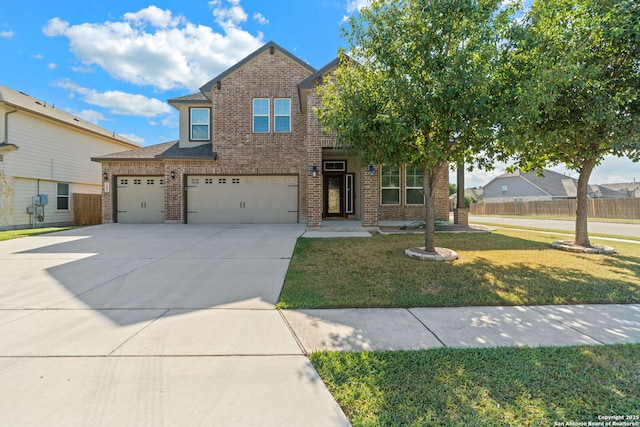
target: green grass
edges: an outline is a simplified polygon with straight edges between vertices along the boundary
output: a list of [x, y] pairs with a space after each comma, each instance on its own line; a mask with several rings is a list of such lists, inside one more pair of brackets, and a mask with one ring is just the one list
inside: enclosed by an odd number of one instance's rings
[[[554, 229], [536, 227], [502, 224], [497, 223], [493, 223], [489, 221], [473, 221], [475, 223], [497, 228], [510, 229], [516, 229], [532, 231], [548, 232], [561, 234], [565, 233], [565, 240], [573, 240], [566, 237], [568, 235], [573, 236], [573, 232], [569, 231], [565, 231]], [[609, 234], [597, 233], [593, 233], [589, 233], [590, 240], [596, 239], [599, 237], [621, 239], [637, 241], [640, 241], [640, 237], [630, 236], [624, 236]]]
[[405, 248], [422, 246], [423, 235], [405, 235], [375, 236], [371, 238], [299, 239], [286, 278], [278, 306], [284, 308], [402, 307], [605, 303], [640, 303], [640, 248], [637, 244], [615, 242], [617, 253], [613, 255], [594, 255], [576, 254], [555, 250], [550, 247], [551, 241], [566, 239], [562, 236], [531, 233], [515, 230], [499, 230], [493, 233], [459, 234], [437, 234], [436, 245], [456, 250], [460, 258], [453, 262], [423, 262], [403, 257]]
[[552, 426], [570, 422], [579, 423], [598, 422], [598, 415], [638, 415], [640, 382], [640, 344], [588, 347], [461, 349], [444, 349], [366, 353], [348, 353], [322, 352], [312, 354], [310, 358], [324, 382], [354, 426]]
[[53, 232], [62, 231], [78, 227], [68, 226], [70, 227], [53, 227], [30, 229], [25, 229], [4, 231], [0, 231], [0, 241], [1, 241], [31, 236], [51, 233]]

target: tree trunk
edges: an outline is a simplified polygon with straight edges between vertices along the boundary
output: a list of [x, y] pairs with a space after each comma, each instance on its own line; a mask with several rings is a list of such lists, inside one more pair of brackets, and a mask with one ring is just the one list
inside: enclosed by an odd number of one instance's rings
[[443, 166], [439, 164], [430, 169], [423, 168], [423, 190], [425, 198], [426, 217], [425, 224], [425, 251], [432, 252], [436, 252], [435, 245], [435, 193], [437, 186], [437, 180], [439, 169]]
[[588, 201], [587, 197], [588, 187], [588, 182], [591, 174], [595, 166], [595, 160], [589, 159], [583, 165], [579, 175], [577, 193], [577, 205], [576, 212], [575, 233], [574, 240], [576, 245], [587, 247], [591, 247], [591, 246], [588, 234]]

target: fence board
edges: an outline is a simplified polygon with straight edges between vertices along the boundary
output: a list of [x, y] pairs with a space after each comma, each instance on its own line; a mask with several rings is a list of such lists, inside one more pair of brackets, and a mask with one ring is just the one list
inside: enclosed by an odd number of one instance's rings
[[[576, 212], [576, 199], [570, 199], [568, 200], [552, 200], [536, 201], [489, 203], [477, 203], [471, 204], [470, 210], [470, 214], [489, 215], [541, 216], [574, 217]], [[590, 199], [588, 204], [589, 208], [588, 216], [594, 218], [639, 219], [640, 219], [640, 198], [617, 198], [615, 199]]]
[[89, 194], [73, 193], [73, 211], [74, 225], [96, 225], [102, 223], [102, 198], [101, 194]]

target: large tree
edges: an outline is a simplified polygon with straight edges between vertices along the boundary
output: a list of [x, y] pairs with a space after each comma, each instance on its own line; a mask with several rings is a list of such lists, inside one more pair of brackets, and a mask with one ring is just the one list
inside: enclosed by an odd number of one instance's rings
[[491, 106], [490, 85], [499, 43], [497, 25], [506, 23], [507, 13], [500, 10], [501, 0], [378, 0], [362, 10], [349, 24], [343, 34], [349, 46], [348, 56], [341, 52], [343, 59], [334, 76], [319, 88], [324, 102], [317, 112], [327, 129], [337, 133], [339, 145], [356, 153], [365, 164], [409, 165], [422, 171], [426, 212], [425, 251], [435, 252], [435, 193], [439, 173], [451, 162], [491, 168], [487, 154], [493, 141], [493, 119], [495, 111]]
[[540, 170], [544, 167], [563, 163], [570, 169], [578, 172], [577, 205], [574, 242], [578, 246], [591, 247], [587, 227], [588, 204], [587, 199], [588, 181], [593, 170], [606, 155], [627, 156], [635, 161], [640, 159], [640, 5], [637, 0], [537, 0], [522, 20], [512, 27], [510, 33], [505, 37], [502, 74], [504, 84], [502, 98], [506, 107], [511, 110], [510, 120], [503, 122], [501, 140], [507, 153], [515, 155], [515, 166], [525, 170]]

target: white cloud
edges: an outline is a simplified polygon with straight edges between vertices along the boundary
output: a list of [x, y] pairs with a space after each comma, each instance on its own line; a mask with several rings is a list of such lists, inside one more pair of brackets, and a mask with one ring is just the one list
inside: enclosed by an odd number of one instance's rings
[[269, 23], [269, 21], [265, 16], [258, 12], [255, 12], [253, 15], [253, 19], [257, 22], [262, 25], [265, 25]]
[[211, 27], [193, 24], [181, 16], [175, 17], [170, 11], [151, 6], [133, 13], [125, 13], [122, 20], [115, 22], [70, 24], [57, 17], [50, 20], [42, 31], [47, 36], [63, 36], [68, 38], [71, 52], [86, 66], [98, 65], [116, 79], [139, 85], [150, 85], [161, 91], [179, 88], [196, 89], [261, 46], [263, 42], [261, 33], [255, 36], [242, 29], [240, 25], [248, 19], [238, 0], [216, 0], [209, 3], [214, 17], [223, 32], [217, 32]]
[[50, 70], [55, 70], [53, 69], [57, 68], [57, 64], [55, 63], [49, 63], [47, 67]]
[[93, 105], [109, 109], [112, 114], [132, 116], [153, 117], [172, 113], [171, 108], [165, 103], [157, 99], [145, 97], [144, 95], [131, 94], [120, 91], [110, 91], [100, 92], [77, 85], [68, 80], [60, 80], [53, 85], [69, 90], [82, 96], [83, 101]]
[[0, 38], [8, 38], [6, 39], [12, 38], [15, 34], [13, 31], [9, 30], [7, 31], [0, 31]]
[[42, 54], [34, 54], [30, 56], [32, 57], [30, 58], [38, 59], [42, 59], [44, 58]]
[[85, 120], [94, 124], [98, 125], [100, 121], [108, 121], [109, 119], [105, 117], [102, 113], [94, 110], [83, 110], [77, 113], [71, 112], [81, 118]]
[[121, 134], [119, 135], [133, 142], [137, 143], [141, 145], [145, 142], [145, 139], [135, 134]]
[[350, 13], [357, 12], [361, 9], [367, 6], [371, 3], [371, 0], [348, 0], [347, 3], [347, 12]]

